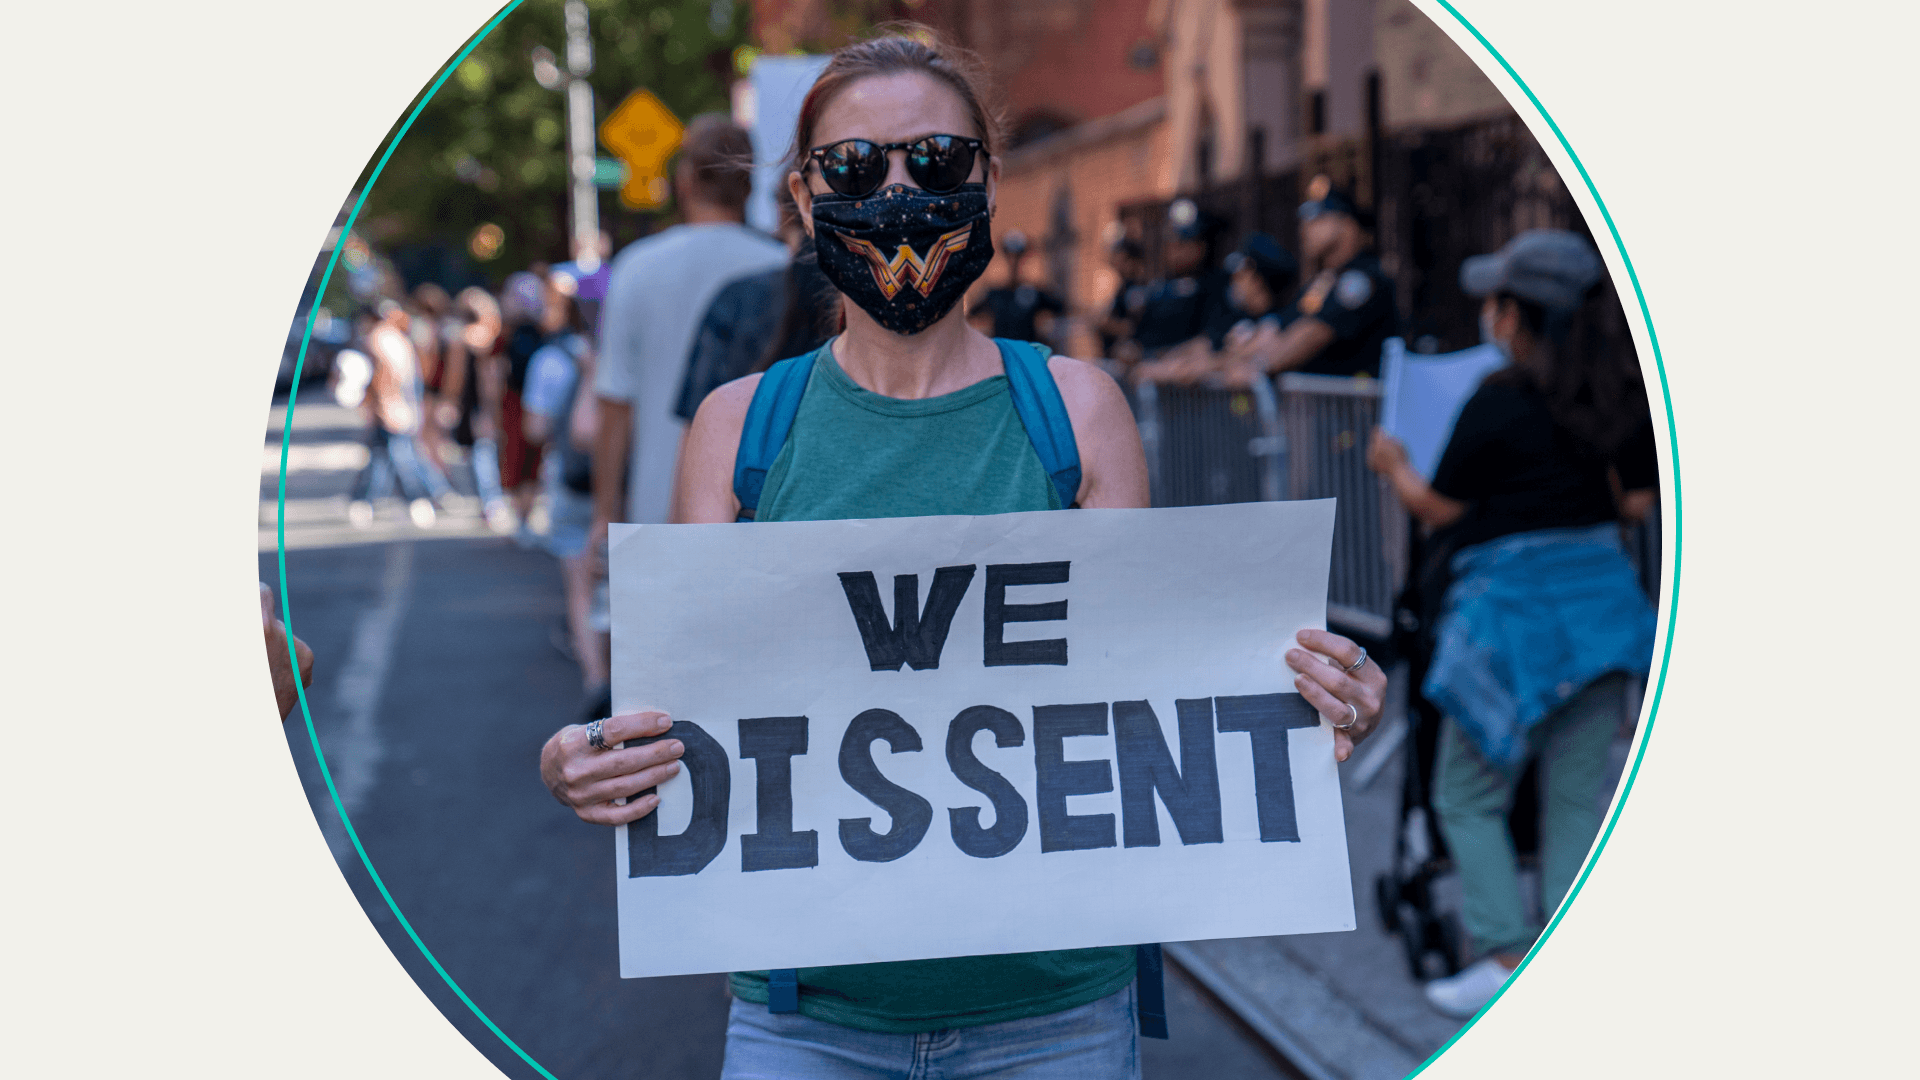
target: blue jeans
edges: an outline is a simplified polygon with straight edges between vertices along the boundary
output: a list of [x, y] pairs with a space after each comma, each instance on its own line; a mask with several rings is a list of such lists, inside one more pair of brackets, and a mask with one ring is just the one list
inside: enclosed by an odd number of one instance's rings
[[1052, 1014], [998, 1023], [913, 1034], [874, 1033], [794, 1014], [771, 1014], [765, 1006], [734, 999], [731, 1007], [722, 1080], [1139, 1080], [1140, 1069], [1135, 1020], [1135, 987], [1131, 985], [1100, 1000]]
[[383, 497], [392, 492], [396, 481], [403, 497], [409, 501], [423, 498], [442, 499], [449, 490], [444, 478], [435, 469], [423, 463], [415, 436], [388, 432], [376, 422], [368, 436], [369, 461], [357, 478], [350, 495], [352, 501], [367, 501]]

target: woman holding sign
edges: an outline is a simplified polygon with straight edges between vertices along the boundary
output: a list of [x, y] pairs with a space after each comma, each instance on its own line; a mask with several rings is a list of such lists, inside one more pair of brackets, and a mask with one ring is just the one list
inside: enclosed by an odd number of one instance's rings
[[[788, 184], [825, 273], [845, 297], [845, 331], [821, 350], [721, 387], [702, 403], [689, 432], [678, 475], [674, 520], [687, 523], [974, 515], [1067, 508], [1137, 508], [1147, 506], [1146, 468], [1137, 429], [1118, 385], [1092, 365], [986, 337], [967, 326], [959, 301], [993, 256], [990, 223], [1000, 165], [992, 151], [998, 133], [970, 64], [952, 51], [899, 35], [853, 45], [836, 54], [802, 104]], [[1138, 1075], [1133, 1012], [1134, 948], [1118, 947], [804, 969], [798, 972], [797, 1010], [771, 1011], [769, 972], [735, 972], [725, 1077], [902, 1077], [929, 1066], [953, 1076], [1108, 1077]], [[654, 812], [657, 794], [616, 804], [674, 775], [683, 746], [671, 738], [628, 750], [604, 747], [667, 732], [671, 719], [646, 711], [559, 731], [542, 750], [542, 775], [557, 797], [586, 821], [617, 826]], [[1377, 721], [1386, 677], [1358, 645], [1338, 635], [1308, 629], [1287, 656], [1301, 694], [1335, 727], [1342, 760]], [[1077, 453], [1077, 471], [1061, 465], [1062, 446]]]
[[1505, 817], [1529, 757], [1541, 763], [1541, 907], [1550, 916], [1574, 882], [1599, 828], [1610, 745], [1621, 721], [1626, 675], [1648, 672], [1656, 618], [1622, 549], [1617, 522], [1644, 517], [1656, 497], [1657, 467], [1647, 402], [1629, 364], [1579, 341], [1574, 317], [1604, 268], [1588, 241], [1563, 230], [1531, 230], [1498, 251], [1463, 263], [1460, 282], [1469, 295], [1483, 296], [1483, 335], [1502, 350], [1510, 364], [1487, 377], [1462, 410], [1431, 483], [1413, 467], [1402, 444], [1377, 430], [1367, 460], [1451, 554], [1452, 585], [1446, 587], [1432, 663], [1421, 692], [1444, 713], [1432, 801], [1461, 878], [1464, 921], [1483, 959], [1456, 975], [1428, 984], [1427, 997], [1443, 1013], [1470, 1017], [1497, 993], [1541, 929], [1527, 921]]

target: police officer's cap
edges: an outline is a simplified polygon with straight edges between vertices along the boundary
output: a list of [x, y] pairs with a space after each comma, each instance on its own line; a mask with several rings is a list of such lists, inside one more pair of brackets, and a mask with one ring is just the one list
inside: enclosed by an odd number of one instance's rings
[[1578, 307], [1586, 291], [1600, 280], [1605, 267], [1589, 242], [1567, 230], [1535, 229], [1517, 235], [1496, 253], [1468, 258], [1461, 265], [1460, 282], [1464, 292], [1476, 297], [1505, 292], [1553, 310], [1569, 311]]
[[1364, 228], [1370, 228], [1373, 223], [1372, 215], [1361, 209], [1347, 193], [1333, 186], [1316, 182], [1310, 190], [1310, 198], [1299, 207], [1299, 218], [1303, 223], [1326, 214], [1341, 214], [1353, 220]]
[[1178, 198], [1169, 205], [1168, 221], [1175, 236], [1183, 240], [1207, 240], [1220, 228], [1220, 220], [1200, 209], [1192, 199]]
[[1299, 266], [1294, 255], [1263, 231], [1248, 235], [1238, 250], [1228, 260], [1227, 269], [1231, 272], [1249, 262], [1271, 288], [1278, 288], [1294, 276]]
[[1023, 231], [1013, 230], [1005, 234], [1001, 241], [1001, 250], [1011, 256], [1022, 255], [1028, 248], [1028, 240]]

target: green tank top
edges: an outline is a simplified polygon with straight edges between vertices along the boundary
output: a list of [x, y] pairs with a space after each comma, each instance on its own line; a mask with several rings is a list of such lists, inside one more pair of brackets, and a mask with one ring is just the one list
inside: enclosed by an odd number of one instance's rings
[[[787, 442], [769, 471], [757, 514], [759, 522], [959, 514], [972, 515], [1059, 508], [1058, 497], [1014, 409], [1005, 375], [994, 376], [950, 394], [923, 400], [895, 400], [861, 389], [823, 349], [816, 362]], [[1125, 987], [1135, 975], [1135, 949], [1115, 947], [799, 969], [800, 1011], [810, 1017], [868, 1031], [909, 1034], [1047, 1015], [1097, 1000]], [[766, 971], [733, 973], [731, 989], [742, 1000], [763, 1005], [768, 1000]]]

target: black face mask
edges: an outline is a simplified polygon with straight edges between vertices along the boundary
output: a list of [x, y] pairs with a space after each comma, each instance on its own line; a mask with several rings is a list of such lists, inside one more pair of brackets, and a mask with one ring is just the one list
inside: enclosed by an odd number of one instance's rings
[[994, 255], [984, 184], [967, 184], [950, 193], [938, 195], [897, 184], [857, 200], [831, 192], [815, 196], [812, 205], [819, 268], [837, 288], [885, 328], [902, 336], [919, 333], [946, 315], [984, 271]]

